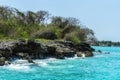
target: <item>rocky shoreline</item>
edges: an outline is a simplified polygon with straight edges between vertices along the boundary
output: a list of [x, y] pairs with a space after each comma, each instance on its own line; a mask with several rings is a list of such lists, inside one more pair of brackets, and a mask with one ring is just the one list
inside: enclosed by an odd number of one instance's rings
[[84, 42], [85, 43], [81, 43], [76, 45], [72, 42], [70, 41], [56, 41], [56, 40], [51, 42], [47, 42], [47, 43], [37, 41], [33, 39], [30, 39], [27, 41], [23, 39], [21, 39], [17, 41], [10, 41], [4, 42], [0, 42], [0, 66], [6, 65], [11, 63], [11, 62], [17, 58], [18, 59], [24, 59], [28, 60], [29, 63], [34, 63], [32, 59], [44, 59], [54, 57], [52, 58], [63, 59], [66, 57], [74, 57], [76, 53], [78, 57], [82, 57], [84, 55], [85, 57], [89, 57], [93, 56], [93, 53], [91, 53], [95, 50], [92, 48], [91, 48], [89, 44]]

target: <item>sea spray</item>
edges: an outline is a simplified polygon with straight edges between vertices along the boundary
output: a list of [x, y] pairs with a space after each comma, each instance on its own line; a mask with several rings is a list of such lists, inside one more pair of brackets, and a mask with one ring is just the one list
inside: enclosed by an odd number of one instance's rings
[[[104, 50], [111, 53], [109, 54], [102, 54], [96, 55], [93, 57], [86, 58], [82, 59], [80, 58], [75, 58], [74, 56], [73, 60], [70, 60], [67, 58], [63, 60], [59, 59], [53, 59], [55, 58], [50, 59], [34, 60], [35, 62], [39, 64], [40, 65], [35, 64], [31, 64], [26, 61], [18, 61], [14, 64], [4, 66], [1, 66], [0, 69], [0, 80], [34, 80], [68, 80], [104, 80], [119, 80], [120, 78], [120, 67], [119, 69], [120, 63], [120, 53], [120, 48], [116, 48], [112, 49], [108, 47], [107, 51], [103, 46], [102, 48], [98, 48], [100, 49], [98, 50], [105, 49], [101, 51], [103, 52]], [[13, 68], [13, 65], [14, 65], [23, 67], [21, 70], [19, 67], [19, 70], [9, 70], [8, 68], [12, 65]], [[26, 71], [24, 71], [24, 67], [28, 70]], [[28, 67], [28, 68], [26, 67], [27, 65]], [[40, 66], [43, 65], [45, 66]], [[117, 53], [116, 52], [117, 50]], [[19, 63], [21, 64], [18, 64]]]
[[4, 65], [3, 68], [5, 69], [17, 71], [22, 72], [34, 71], [34, 70], [31, 66], [32, 64], [27, 62], [27, 60], [15, 60], [15, 61], [8, 65]]
[[85, 58], [85, 54], [81, 54], [83, 59]]
[[65, 59], [70, 60], [81, 59], [82, 59], [82, 57], [78, 57], [77, 54], [74, 54], [74, 57], [68, 58], [69, 57], [65, 57]]

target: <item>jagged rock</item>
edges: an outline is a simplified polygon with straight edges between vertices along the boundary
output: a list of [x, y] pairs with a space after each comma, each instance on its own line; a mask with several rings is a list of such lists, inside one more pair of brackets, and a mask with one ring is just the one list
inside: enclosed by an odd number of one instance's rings
[[26, 55], [23, 53], [17, 53], [18, 56], [22, 58]]
[[[0, 45], [0, 65], [9, 64], [9, 62], [11, 59], [18, 58], [27, 59], [29, 63], [33, 63], [35, 62], [31, 59], [44, 59], [50, 57], [54, 57], [60, 59], [64, 59], [66, 57], [75, 57], [73, 56], [77, 53], [75, 52], [83, 52], [87, 58], [88, 57], [93, 56], [92, 51], [94, 51], [94, 49], [90, 47], [90, 45], [86, 43], [82, 43], [77, 45], [74, 45], [74, 43], [70, 41], [55, 41], [48, 43], [44, 43], [36, 42], [34, 39], [30, 39], [27, 41], [23, 39], [18, 40], [20, 41], [5, 42], [1, 42]], [[81, 57], [81, 53], [77, 54], [79, 56], [77, 57]]]
[[58, 42], [56, 42], [50, 45], [47, 45], [48, 53], [47, 55], [49, 55], [53, 57], [55, 57], [59, 59], [64, 59], [66, 57], [74, 57], [75, 51], [71, 50], [70, 48], [63, 44]]
[[5, 64], [5, 57], [0, 57], [0, 66], [6, 65]]
[[48, 57], [54, 57], [56, 52], [56, 48], [55, 45], [47, 45], [47, 52], [49, 52], [45, 55]]
[[83, 51], [87, 51], [91, 52], [95, 51], [89, 44], [84, 42], [85, 43], [82, 43], [75, 45], [75, 49], [78, 51], [85, 52]]
[[27, 41], [24, 39], [19, 39], [20, 44], [21, 43], [25, 43]]
[[30, 56], [29, 55], [28, 53], [16, 53], [16, 56], [17, 58], [26, 59], [26, 57]]
[[5, 64], [3, 65], [9, 65], [10, 63], [10, 61], [5, 61]]
[[0, 55], [1, 57], [5, 57], [6, 59], [10, 59], [10, 58], [12, 55], [12, 49], [14, 45], [13, 46], [13, 42], [1, 42], [0, 45]]
[[35, 63], [28, 55], [27, 57], [24, 58], [30, 63], [36, 64]]
[[77, 57], [82, 57], [82, 54], [85, 54], [82, 52], [77, 52]]
[[69, 48], [57, 47], [56, 50], [56, 57], [62, 59], [60, 58], [64, 59], [66, 57], [74, 57], [75, 51], [70, 50]]
[[56, 54], [56, 58], [59, 59], [65, 59], [65, 58], [62, 52], [57, 52]]
[[85, 52], [85, 57], [92, 57], [93, 55], [93, 53], [88, 51]]
[[70, 41], [54, 41], [57, 43], [62, 44], [67, 47], [73, 47], [74, 46], [74, 42]]
[[93, 53], [88, 51], [84, 51], [86, 52], [77, 52], [77, 57], [92, 57], [93, 55]]

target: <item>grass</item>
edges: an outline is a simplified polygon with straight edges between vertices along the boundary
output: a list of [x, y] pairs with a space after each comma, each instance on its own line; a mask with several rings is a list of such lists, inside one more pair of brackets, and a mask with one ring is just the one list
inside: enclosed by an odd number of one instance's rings
[[0, 42], [2, 42], [6, 41], [4, 42], [9, 41], [15, 41], [17, 40], [13, 39], [8, 38], [10, 39], [6, 38], [2, 38], [4, 39], [0, 39]]
[[48, 43], [53, 42], [53, 40], [43, 39], [34, 39], [39, 42]]

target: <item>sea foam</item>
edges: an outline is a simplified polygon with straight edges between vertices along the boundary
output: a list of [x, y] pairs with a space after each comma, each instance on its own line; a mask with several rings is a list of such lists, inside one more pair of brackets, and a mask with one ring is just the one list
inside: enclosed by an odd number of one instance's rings
[[2, 67], [5, 69], [12, 70], [21, 71], [25, 71], [23, 72], [29, 71], [33, 71], [33, 70], [30, 65], [33, 65], [29, 63], [28, 64], [27, 60], [16, 60], [9, 65], [6, 65]]

